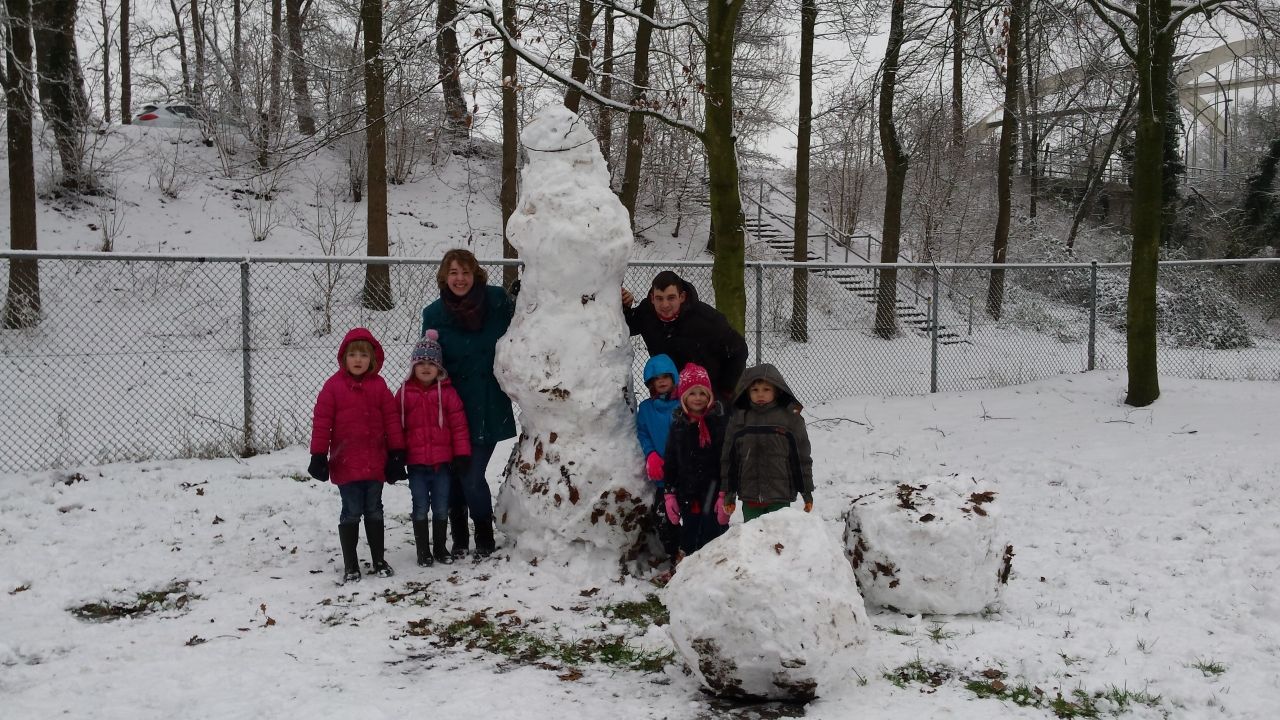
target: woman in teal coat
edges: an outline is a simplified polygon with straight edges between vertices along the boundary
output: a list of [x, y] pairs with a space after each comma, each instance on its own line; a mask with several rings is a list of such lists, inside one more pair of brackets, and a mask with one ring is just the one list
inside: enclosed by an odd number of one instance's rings
[[452, 249], [444, 255], [436, 274], [441, 298], [422, 309], [422, 332], [433, 328], [438, 331], [446, 371], [463, 403], [471, 435], [472, 456], [469, 461], [463, 460], [454, 467], [450, 514], [453, 542], [452, 554], [456, 557], [465, 556], [468, 546], [467, 512], [475, 525], [476, 555], [487, 556], [495, 550], [492, 499], [485, 475], [486, 468], [497, 443], [516, 436], [512, 404], [499, 385], [494, 374], [496, 343], [505, 333], [514, 313], [514, 301], [501, 287], [488, 285], [488, 276], [471, 252], [464, 249]]

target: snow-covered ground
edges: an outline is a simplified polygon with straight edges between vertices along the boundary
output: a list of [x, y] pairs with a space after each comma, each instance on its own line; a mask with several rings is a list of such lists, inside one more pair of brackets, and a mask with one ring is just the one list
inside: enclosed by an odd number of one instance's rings
[[[674, 718], [800, 715], [811, 718], [1049, 718], [1054, 696], [1108, 694], [1091, 705], [1099, 714], [1143, 718], [1267, 718], [1280, 703], [1280, 501], [1271, 427], [1280, 393], [1278, 384], [1164, 379], [1161, 400], [1140, 411], [1121, 404], [1122, 376], [1100, 372], [1056, 378], [1018, 387], [920, 397], [852, 397], [806, 408], [815, 455], [816, 511], [837, 541], [851, 499], [882, 487], [953, 472], [989, 479], [999, 487], [1002, 525], [1016, 552], [1002, 611], [984, 616], [914, 617], [874, 610], [865, 671], [804, 707], [734, 708], [709, 699], [675, 661], [652, 673], [626, 664], [658, 665], [670, 646], [663, 629], [609, 615], [611, 608], [665, 592], [642, 579], [564, 575], [549, 567], [515, 563], [502, 552], [487, 561], [421, 570], [413, 566], [408, 491], [401, 485], [387, 490], [389, 558], [399, 575], [338, 587], [337, 492], [304, 478], [305, 448], [295, 447], [245, 460], [157, 461], [9, 475], [0, 484], [0, 697], [5, 717], [189, 718], [400, 718], [426, 713], [458, 718]], [[175, 589], [151, 612], [113, 620], [84, 620], [70, 611], [90, 603], [136, 604], [139, 593]], [[1023, 689], [1040, 708], [977, 695], [975, 689], [1010, 696]], [[502, 447], [489, 468], [495, 490], [508, 447]]]

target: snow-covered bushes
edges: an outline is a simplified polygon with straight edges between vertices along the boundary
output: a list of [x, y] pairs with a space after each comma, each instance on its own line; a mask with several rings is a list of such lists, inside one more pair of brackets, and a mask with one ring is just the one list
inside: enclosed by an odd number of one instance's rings
[[670, 612], [670, 633], [680, 655], [702, 683], [716, 694], [741, 697], [808, 700], [851, 674], [867, 637], [868, 622], [856, 582], [839, 546], [817, 516], [792, 509], [784, 509], [736, 526], [683, 561], [663, 598]]
[[868, 604], [911, 614], [927, 613], [948, 614], [976, 613], [998, 605], [1011, 568], [1012, 548], [1001, 533], [996, 493], [989, 484], [967, 476], [934, 476], [922, 478], [915, 484], [900, 484], [856, 499], [847, 514], [844, 544], [863, 596]]
[[[1157, 288], [1157, 330], [1168, 343], [1178, 346], [1221, 350], [1253, 347], [1253, 342], [1247, 323], [1236, 302], [1206, 269], [1196, 269], [1194, 276], [1185, 273], [1180, 277], [1165, 278]], [[1098, 314], [1117, 330], [1125, 330], [1128, 285], [1126, 277], [1112, 273], [1098, 278]]]

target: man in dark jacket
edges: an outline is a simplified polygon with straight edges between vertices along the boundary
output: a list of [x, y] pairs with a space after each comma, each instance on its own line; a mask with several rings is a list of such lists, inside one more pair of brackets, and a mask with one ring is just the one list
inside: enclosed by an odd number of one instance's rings
[[632, 294], [623, 288], [622, 295], [625, 318], [631, 335], [641, 334], [650, 355], [667, 354], [680, 369], [690, 362], [706, 368], [718, 400], [728, 402], [746, 365], [748, 349], [745, 339], [730, 324], [722, 313], [699, 299], [695, 288], [673, 271], [663, 271], [656, 276], [647, 297], [634, 307]]

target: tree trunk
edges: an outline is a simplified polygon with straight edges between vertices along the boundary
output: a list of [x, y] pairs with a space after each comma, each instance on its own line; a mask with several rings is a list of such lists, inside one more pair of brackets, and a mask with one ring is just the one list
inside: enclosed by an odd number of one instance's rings
[[232, 0], [232, 9], [233, 21], [230, 78], [230, 92], [234, 115], [239, 119], [243, 119], [242, 53], [242, 37], [243, 15], [242, 0]]
[[[606, 6], [604, 22], [604, 42], [600, 88], [601, 95], [608, 99], [612, 99], [614, 62], [613, 58], [614, 46], [614, 27], [613, 6]], [[613, 110], [607, 107], [601, 107], [599, 117], [599, 125], [597, 133], [603, 158], [612, 171], [612, 164], [611, 160], [613, 131], [612, 124]]]
[[112, 109], [110, 66], [111, 62], [110, 34], [110, 19], [108, 9], [107, 0], [100, 0], [100, 17], [102, 36], [102, 81], [103, 103], [103, 122], [109, 124], [111, 120], [111, 107]]
[[174, 20], [175, 33], [179, 51], [179, 58], [182, 81], [182, 92], [185, 97], [190, 97], [192, 88], [188, 60], [187, 45], [184, 26], [181, 15], [181, 11], [176, 0], [169, 0], [169, 4]]
[[1040, 125], [1038, 109], [1038, 88], [1037, 81], [1039, 69], [1038, 56], [1032, 53], [1038, 48], [1034, 41], [1033, 30], [1036, 17], [1033, 6], [1034, 0], [1024, 0], [1022, 19], [1024, 33], [1022, 47], [1022, 62], [1026, 93], [1026, 113], [1023, 121], [1028, 127], [1028, 143], [1023, 147], [1027, 162], [1029, 199], [1028, 215], [1033, 220], [1038, 216], [1040, 142]]
[[450, 25], [458, 16], [457, 0], [437, 0], [437, 27], [439, 31], [436, 42], [439, 71], [445, 109], [445, 129], [454, 140], [466, 141], [472, 120], [463, 94], [460, 79], [460, 50], [455, 29]]
[[89, 120], [89, 108], [76, 47], [75, 30], [78, 0], [39, 0], [30, 7], [38, 74], [37, 80], [43, 115], [52, 128], [59, 155], [62, 173], [61, 185], [75, 192], [92, 189], [92, 178], [85, 177], [83, 165], [85, 152], [83, 129]]
[[206, 72], [204, 35], [203, 20], [199, 10], [199, 0], [190, 0], [190, 11], [191, 29], [195, 61], [191, 100], [199, 112], [203, 112], [205, 108], [204, 97], [204, 80]]
[[[9, 188], [10, 248], [14, 250], [37, 250], [37, 223], [33, 139], [33, 80], [30, 0], [5, 0], [7, 39], [4, 85], [6, 104], [7, 163]], [[39, 323], [41, 307], [38, 263], [34, 260], [11, 259], [8, 264], [8, 283], [4, 309], [3, 328], [10, 329], [32, 327]]]
[[1162, 216], [1161, 247], [1171, 247], [1184, 239], [1178, 236], [1178, 211], [1180, 203], [1180, 188], [1179, 177], [1185, 173], [1185, 166], [1180, 148], [1180, 136], [1182, 129], [1182, 122], [1178, 92], [1176, 87], [1172, 62], [1170, 64], [1165, 96], [1166, 105], [1164, 109], [1165, 117], [1163, 146], [1162, 197]]
[[1085, 218], [1091, 211], [1101, 188], [1105, 185], [1105, 171], [1119, 138], [1127, 131], [1130, 121], [1130, 115], [1136, 96], [1136, 86], [1128, 95], [1107, 142], [1104, 153], [1096, 164], [1091, 164], [1087, 171], [1084, 194], [1073, 216], [1072, 224], [1065, 245], [1068, 256], [1072, 256], [1074, 249], [1074, 243], [1079, 227]]
[[[902, 148], [894, 122], [894, 103], [896, 79], [904, 37], [904, 0], [892, 0], [890, 26], [879, 95], [879, 137], [886, 170], [886, 192], [882, 231], [881, 263], [898, 263], [903, 195], [909, 161]], [[896, 336], [897, 268], [878, 270], [878, 290], [874, 331], [879, 336], [886, 339]]]
[[316, 132], [315, 112], [309, 89], [309, 75], [304, 56], [302, 4], [301, 0], [286, 0], [286, 22], [288, 38], [291, 82], [294, 97], [295, 111], [300, 132], [311, 137]]
[[[801, 9], [799, 76], [799, 99], [795, 181], [794, 249], [793, 260], [798, 263], [808, 262], [808, 216], [810, 189], [810, 153], [812, 118], [812, 89], [814, 36], [818, 12], [817, 0], [802, 0]], [[791, 337], [796, 342], [808, 342], [808, 270], [799, 266], [793, 270], [793, 287]]]
[[1160, 396], [1157, 357], [1156, 293], [1158, 274], [1158, 252], [1162, 228], [1162, 196], [1164, 144], [1167, 118], [1165, 111], [1174, 46], [1172, 29], [1165, 29], [1171, 17], [1171, 0], [1137, 0], [1137, 34], [1135, 67], [1138, 80], [1138, 104], [1133, 177], [1133, 202], [1132, 211], [1133, 241], [1128, 296], [1127, 329], [1128, 390], [1125, 403], [1141, 408], [1152, 403]]
[[132, 121], [131, 67], [130, 30], [131, 13], [130, 8], [130, 0], [120, 0], [120, 18], [119, 22], [120, 30], [120, 82], [121, 86], [120, 109], [122, 124], [129, 125]]
[[[502, 93], [502, 132], [503, 142], [500, 199], [503, 227], [503, 257], [511, 259], [519, 256], [507, 237], [507, 226], [517, 204], [518, 120], [518, 103], [516, 91], [517, 54], [510, 45], [504, 44], [502, 55], [502, 73], [504, 79]], [[502, 0], [502, 21], [505, 30], [510, 37], [517, 37], [516, 16], [516, 0]], [[514, 266], [504, 267], [504, 286], [509, 289], [518, 276], [518, 268]]]
[[[633, 231], [635, 224], [635, 213], [639, 190], [645, 130], [645, 119], [643, 115], [631, 112], [628, 116], [624, 167], [620, 198], [630, 217]], [[651, 23], [641, 20], [638, 24], [635, 42], [631, 107], [641, 107], [648, 103], [646, 95], [649, 82], [649, 54], [653, 28]], [[648, 18], [653, 18], [657, 7], [657, 0], [641, 0], [639, 13]]]
[[[367, 257], [386, 257], [389, 253], [387, 212], [388, 211], [386, 157], [385, 82], [382, 54], [382, 0], [361, 0], [361, 15], [364, 32], [364, 76], [366, 107], [367, 187]], [[376, 310], [388, 310], [393, 309], [389, 265], [367, 265], [362, 298], [363, 307]]]
[[[1014, 144], [1018, 129], [1018, 120], [1016, 112], [1020, 79], [1020, 47], [1022, 40], [1022, 0], [1012, 0], [1008, 18], [1008, 32], [1006, 40], [1006, 72], [1004, 92], [1004, 101], [998, 158], [997, 178], [998, 205], [992, 263], [1002, 264], [1006, 262], [1012, 202], [1012, 185], [1014, 166]], [[1001, 317], [1004, 292], [1005, 270], [993, 269], [990, 275], [987, 297], [987, 312], [994, 320]]]
[[572, 84], [567, 87], [564, 101], [565, 107], [578, 114], [582, 95], [581, 86], [585, 86], [589, 78], [590, 70], [590, 60], [592, 55], [591, 38], [595, 14], [593, 0], [579, 0], [578, 18], [575, 33], [575, 54], [571, 66], [570, 77], [577, 85]]
[[713, 286], [716, 306], [736, 330], [744, 333], [746, 304], [743, 272], [745, 259], [745, 224], [739, 186], [739, 173], [734, 126], [733, 92], [733, 58], [736, 41], [736, 25], [744, 0], [709, 0], [707, 8], [705, 123], [703, 140], [706, 151], [709, 179], [711, 230], [714, 240]]
[[963, 104], [963, 46], [965, 14], [965, 0], [952, 0], [952, 123], [952, 144], [954, 148], [963, 148], [965, 144], [964, 111]]
[[[282, 128], [283, 104], [282, 71], [285, 42], [283, 24], [282, 0], [271, 0], [270, 7], [271, 47], [269, 69], [269, 105], [267, 117], [267, 136], [269, 145], [279, 136]], [[261, 163], [264, 168], [267, 163]]]

